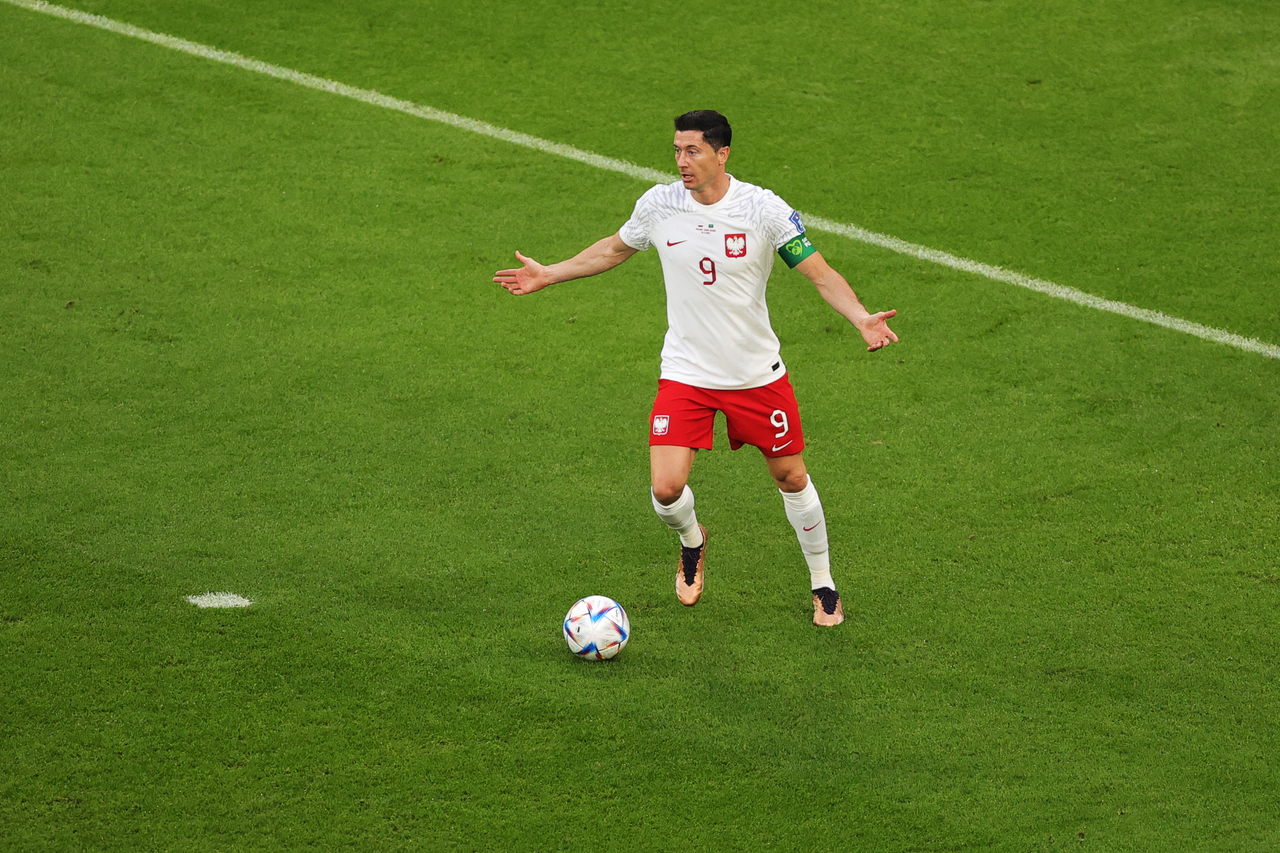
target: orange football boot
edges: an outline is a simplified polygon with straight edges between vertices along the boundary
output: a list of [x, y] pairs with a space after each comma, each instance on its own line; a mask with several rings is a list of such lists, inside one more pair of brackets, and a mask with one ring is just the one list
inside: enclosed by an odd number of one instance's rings
[[681, 553], [675, 577], [676, 596], [682, 605], [691, 606], [697, 603], [701, 596], [704, 588], [704, 574], [707, 546], [707, 532], [704, 526], [698, 525], [704, 540], [700, 547], [681, 547]]
[[831, 627], [841, 624], [844, 620], [842, 602], [837, 591], [829, 587], [823, 587], [812, 591], [814, 612], [813, 623], [818, 626]]

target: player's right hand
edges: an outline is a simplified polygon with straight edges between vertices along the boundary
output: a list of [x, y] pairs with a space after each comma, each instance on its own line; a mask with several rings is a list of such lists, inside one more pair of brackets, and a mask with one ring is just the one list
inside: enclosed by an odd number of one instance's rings
[[546, 266], [516, 251], [514, 256], [523, 266], [516, 268], [496, 271], [493, 281], [498, 283], [510, 293], [516, 295], [525, 295], [544, 288], [552, 283], [552, 278]]

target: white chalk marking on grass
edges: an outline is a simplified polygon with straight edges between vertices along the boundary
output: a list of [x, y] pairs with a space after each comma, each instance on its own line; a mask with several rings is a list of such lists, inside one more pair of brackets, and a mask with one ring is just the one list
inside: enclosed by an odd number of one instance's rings
[[1034, 291], [1082, 306], [1153, 324], [1217, 343], [1280, 360], [1280, 346], [1140, 307], [1096, 296], [1074, 288], [984, 263], [959, 257], [943, 251], [908, 242], [892, 236], [871, 232], [853, 225], [839, 223], [816, 216], [805, 216], [807, 223], [818, 229], [891, 250], [897, 253]]
[[186, 601], [201, 608], [239, 608], [251, 606], [252, 601], [235, 593], [229, 592], [207, 592], [202, 594], [186, 596]]
[[[156, 44], [167, 48], [336, 95], [432, 121], [654, 183], [670, 183], [671, 174], [536, 137], [477, 120], [279, 66], [85, 12], [37, 0], [0, 0], [9, 4]], [[1280, 359], [1280, 346], [1128, 304], [1095, 296], [1077, 289], [966, 258], [814, 215], [802, 214], [812, 228], [883, 248], [893, 252], [1026, 289], [1082, 306], [1148, 323], [1274, 359]]]
[[268, 76], [309, 88], [341, 96], [537, 150], [575, 160], [601, 169], [618, 172], [640, 179], [655, 182], [667, 182], [672, 178], [669, 174], [518, 132], [473, 119], [313, 75], [253, 59], [242, 55], [145, 29], [97, 15], [36, 0], [1, 0], [10, 4], [148, 42], [174, 50]]

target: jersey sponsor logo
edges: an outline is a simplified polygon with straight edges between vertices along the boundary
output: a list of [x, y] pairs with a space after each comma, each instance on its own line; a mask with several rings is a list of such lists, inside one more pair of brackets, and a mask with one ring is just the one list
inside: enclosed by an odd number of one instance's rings
[[725, 253], [728, 258], [741, 258], [746, 256], [747, 252], [747, 235], [741, 233], [737, 234], [725, 234]]
[[653, 419], [652, 434], [656, 436], [663, 436], [667, 434], [669, 430], [669, 425], [670, 417], [667, 415], [655, 415]]
[[666, 243], [667, 247], [671, 247], [682, 244], [683, 242], [687, 242], [687, 238], [686, 240], [674, 241], [667, 240]]

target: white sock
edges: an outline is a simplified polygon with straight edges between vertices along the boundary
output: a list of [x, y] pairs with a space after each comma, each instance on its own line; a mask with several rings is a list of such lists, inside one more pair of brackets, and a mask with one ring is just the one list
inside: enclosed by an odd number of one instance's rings
[[700, 547], [703, 543], [703, 537], [694, 510], [694, 496], [690, 488], [686, 485], [678, 499], [670, 505], [662, 505], [651, 492], [651, 497], [655, 511], [660, 518], [668, 527], [677, 532], [684, 547]]
[[794, 530], [809, 568], [811, 579], [811, 590], [823, 587], [836, 588], [831, 574], [829, 547], [824, 512], [816, 489], [810, 477], [805, 489], [795, 493], [781, 492], [787, 516]]

